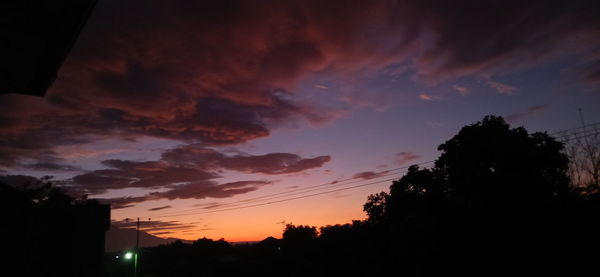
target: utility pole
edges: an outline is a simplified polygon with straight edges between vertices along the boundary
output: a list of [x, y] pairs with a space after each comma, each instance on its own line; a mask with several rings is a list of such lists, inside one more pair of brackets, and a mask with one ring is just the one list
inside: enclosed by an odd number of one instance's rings
[[[582, 127], [582, 139], [588, 146], [590, 143], [588, 137], [589, 136], [587, 133], [586, 127], [582, 110], [584, 110], [581, 108], [577, 108], [580, 119]], [[575, 136], [576, 138], [578, 137], [576, 136]]]
[[585, 132], [585, 124], [583, 115], [582, 110], [582, 108], [578, 108], [578, 110], [577, 108], [581, 122], [581, 124], [584, 129]]
[[138, 256], [139, 254], [139, 238], [140, 224], [140, 220], [138, 216], [137, 220], [136, 237], [136, 243], [134, 257], [134, 277], [137, 277]]

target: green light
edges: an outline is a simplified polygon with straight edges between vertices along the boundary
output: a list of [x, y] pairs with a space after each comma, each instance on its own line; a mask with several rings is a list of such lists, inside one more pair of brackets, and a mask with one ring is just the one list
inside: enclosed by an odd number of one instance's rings
[[128, 253], [125, 253], [124, 258], [128, 260], [132, 259], [133, 255], [134, 254], [130, 252], [126, 252]]

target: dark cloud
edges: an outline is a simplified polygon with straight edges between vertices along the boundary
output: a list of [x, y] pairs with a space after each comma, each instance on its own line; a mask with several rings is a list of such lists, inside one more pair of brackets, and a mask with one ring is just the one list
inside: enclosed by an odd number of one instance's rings
[[330, 160], [330, 156], [320, 156], [313, 158], [303, 158], [298, 155], [289, 153], [273, 153], [262, 155], [237, 154], [230, 156], [199, 144], [191, 144], [177, 147], [163, 152], [159, 161], [132, 161], [115, 159], [105, 160], [101, 164], [108, 168], [90, 171], [75, 176], [70, 180], [63, 182], [62, 186], [74, 194], [99, 194], [107, 191], [128, 188], [153, 189], [164, 189], [160, 191], [150, 192], [143, 196], [133, 197], [121, 197], [101, 200], [112, 205], [113, 209], [129, 207], [133, 204], [149, 200], [164, 199], [180, 199], [225, 198], [240, 194], [248, 193], [273, 182], [258, 180], [247, 180], [220, 184], [214, 180], [221, 177], [217, 172], [224, 169], [250, 173], [275, 174], [282, 174], [295, 173], [319, 167]]
[[594, 61], [587, 64], [580, 70], [581, 78], [582, 79], [587, 82], [592, 83], [600, 83], [600, 59], [598, 59]]
[[148, 209], [148, 211], [156, 211], [166, 209], [172, 208], [172, 206], [168, 205], [164, 206], [162, 206]]
[[181, 184], [171, 185], [168, 190], [160, 192], [152, 192], [144, 196], [132, 197], [120, 197], [104, 199], [97, 199], [103, 203], [110, 204], [112, 209], [119, 209], [131, 207], [138, 203], [150, 200], [169, 199], [169, 200], [178, 199], [202, 199], [210, 197], [213, 198], [226, 198], [254, 191], [265, 185], [272, 184], [268, 181], [241, 181], [221, 184], [211, 181], [205, 181], [203, 182], [197, 182]]
[[541, 111], [547, 107], [547, 105], [536, 105], [528, 108], [524, 111], [513, 113], [506, 116], [505, 117], [506, 121], [510, 123], [514, 123], [522, 119], [532, 115]]
[[235, 195], [242, 194], [257, 190], [260, 187], [272, 183], [269, 181], [240, 181], [221, 184], [217, 184], [213, 182], [203, 182], [189, 183], [173, 186], [170, 190], [162, 192], [154, 192], [149, 194], [149, 197], [156, 199], [164, 198], [169, 199], [201, 199], [209, 197], [214, 198], [227, 198]]
[[382, 171], [378, 172], [370, 171], [364, 171], [366, 172], [361, 172], [354, 174], [352, 178], [360, 178], [366, 180], [377, 178], [382, 176], [388, 173], [390, 171]]
[[162, 152], [161, 159], [169, 163], [184, 166], [208, 168], [213, 168], [217, 167], [220, 160], [224, 159], [226, 155], [211, 148], [204, 147], [202, 144], [191, 144], [178, 147]]
[[303, 171], [308, 169], [320, 167], [331, 159], [329, 156], [320, 156], [313, 158], [304, 159], [295, 154], [287, 153], [272, 153], [258, 156], [238, 156], [228, 157], [224, 159], [220, 163], [224, 168], [234, 170], [250, 173], [278, 174], [293, 173]]
[[227, 204], [223, 204], [218, 202], [209, 202], [211, 203], [201, 204], [195, 204], [192, 206], [196, 207], [200, 207], [204, 209], [210, 209], [220, 207]]
[[414, 161], [420, 159], [422, 156], [416, 153], [412, 152], [398, 152], [400, 153], [396, 153], [396, 164], [399, 165], [404, 165], [412, 161]]
[[[151, 136], [207, 145], [233, 145], [268, 136], [272, 128], [301, 119], [320, 124], [335, 119], [339, 111], [298, 102], [296, 93], [298, 82], [307, 76], [325, 70], [344, 76], [357, 71], [376, 70], [397, 64], [407, 64], [420, 80], [444, 80], [470, 75], [481, 77], [492, 87], [509, 92], [511, 87], [493, 80], [495, 74], [542, 63], [552, 55], [597, 55], [600, 38], [599, 1], [467, 1], [318, 1], [179, 1], [175, 4], [162, 1], [126, 1], [108, 0], [99, 2], [45, 100], [32, 100], [24, 96], [0, 95], [0, 166], [7, 168], [16, 166], [24, 159], [40, 160], [57, 156], [56, 146], [83, 144], [102, 138], [118, 136], [130, 138]], [[245, 171], [277, 174], [296, 171], [325, 162], [325, 157], [299, 160], [291, 156], [275, 154], [267, 157], [240, 158], [229, 166]], [[274, 163], [260, 171], [246, 165], [262, 159]], [[597, 80], [597, 70], [588, 70], [583, 79]]]
[[73, 182], [93, 194], [102, 193], [109, 189], [138, 188], [154, 189], [168, 187], [175, 183], [179, 183], [192, 182], [200, 180], [209, 180], [220, 177], [219, 175], [202, 169], [176, 166], [172, 166], [166, 163], [158, 161], [144, 162], [140, 162], [117, 160], [108, 160], [101, 162], [106, 166], [111, 168], [107, 169], [96, 170], [82, 174], [73, 177]]
[[577, 44], [584, 43], [594, 45], [598, 44], [600, 20], [596, 15], [600, 10], [600, 6], [597, 1], [463, 1], [442, 2], [436, 1], [414, 1], [416, 12], [430, 26], [430, 30], [435, 37], [434, 43], [418, 60], [421, 73], [427, 73], [437, 77], [447, 77], [443, 75], [461, 75], [484, 71], [487, 75], [499, 71], [514, 70], [515, 66], [524, 66], [542, 62], [547, 55], [562, 51], [562, 55], [575, 51], [596, 51], [595, 46], [584, 49], [571, 47], [567, 44], [578, 40]]
[[600, 82], [600, 70], [596, 70], [598, 71], [590, 72], [585, 75], [585, 80], [590, 82], [594, 82], [595, 83]]
[[269, 135], [269, 128], [305, 113], [303, 109], [273, 94], [272, 98], [273, 106], [266, 106], [236, 103], [228, 100], [200, 97], [191, 111], [184, 113], [176, 113], [168, 118], [132, 114], [130, 111], [113, 108], [92, 109], [84, 114], [75, 113], [70, 115], [42, 114], [30, 117], [18, 127], [8, 124], [5, 129], [0, 124], [0, 130], [5, 135], [0, 138], [0, 165], [14, 166], [24, 159], [35, 159], [40, 160], [57, 159], [58, 153], [54, 152], [56, 146], [84, 144], [98, 139], [112, 136], [125, 138], [148, 136], [202, 143], [206, 145], [233, 145]]
[[175, 232], [167, 231], [162, 231], [158, 232], [153, 232], [152, 234], [156, 236], [166, 235], [174, 233]]
[[[198, 227], [194, 222], [190, 223], [183, 223], [179, 221], [174, 220], [166, 221], [141, 218], [140, 221], [140, 229], [147, 232], [155, 235], [159, 232], [168, 231], [174, 231], [194, 229]], [[111, 221], [111, 226], [122, 229], [133, 229], [137, 227], [137, 220], [130, 219], [128, 220], [122, 220], [118, 221], [114, 220]]]
[[74, 172], [83, 171], [80, 167], [52, 162], [38, 162], [34, 163], [21, 165], [24, 168], [36, 171], [57, 172]]
[[104, 198], [97, 198], [97, 200], [104, 204], [108, 204], [110, 205], [112, 210], [127, 208], [132, 207], [137, 203], [143, 202], [151, 199], [145, 196], [140, 196], [138, 197], [126, 197]]
[[42, 185], [43, 183], [37, 178], [31, 176], [21, 175], [0, 175], [0, 183], [6, 184], [16, 188], [24, 188], [22, 189], [31, 188], [36, 188]]
[[331, 156], [320, 156], [312, 158], [303, 158], [298, 155], [290, 153], [272, 153], [261, 155], [240, 155], [228, 156], [197, 144], [195, 145], [187, 145], [163, 152], [162, 159], [171, 163], [193, 165], [212, 168], [220, 168], [249, 173], [258, 173], [274, 175], [279, 174], [295, 173], [314, 168], [321, 167], [325, 163], [331, 160]]

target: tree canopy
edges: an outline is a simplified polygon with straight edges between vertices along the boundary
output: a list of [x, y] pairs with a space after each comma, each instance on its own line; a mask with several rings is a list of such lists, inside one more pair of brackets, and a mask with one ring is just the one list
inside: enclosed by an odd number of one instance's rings
[[385, 193], [371, 195], [364, 207], [370, 221], [380, 221], [384, 218], [409, 213], [420, 213], [428, 211], [442, 204], [454, 207], [477, 209], [510, 209], [551, 204], [567, 197], [569, 185], [568, 168], [568, 157], [562, 152], [563, 145], [545, 133], [536, 133], [530, 134], [522, 127], [512, 129], [501, 117], [486, 116], [482, 121], [463, 127], [457, 135], [440, 145], [437, 149], [442, 152], [432, 169], [422, 169], [417, 166], [411, 166], [405, 176], [392, 184], [389, 196]]
[[[488, 270], [492, 268], [511, 270], [524, 266], [537, 274], [541, 274], [548, 263], [561, 264], [562, 269], [574, 269], [567, 261], [567, 253], [574, 253], [590, 245], [597, 245], [598, 241], [593, 235], [598, 229], [591, 225], [598, 213], [598, 205], [581, 197], [578, 193], [569, 189], [569, 158], [564, 153], [563, 144], [545, 133], [528, 133], [523, 127], [511, 128], [501, 117], [486, 116], [483, 120], [464, 127], [453, 137], [438, 147], [441, 153], [432, 168], [421, 168], [412, 165], [402, 178], [392, 183], [389, 193], [382, 192], [370, 196], [363, 207], [368, 216], [368, 221], [391, 244], [390, 249], [403, 249], [398, 258], [417, 268], [457, 268], [475, 270]], [[441, 272], [430, 272], [424, 275], [436, 276], [449, 270], [445, 269]], [[542, 262], [532, 262], [533, 255]], [[467, 267], [459, 266], [468, 260]]]

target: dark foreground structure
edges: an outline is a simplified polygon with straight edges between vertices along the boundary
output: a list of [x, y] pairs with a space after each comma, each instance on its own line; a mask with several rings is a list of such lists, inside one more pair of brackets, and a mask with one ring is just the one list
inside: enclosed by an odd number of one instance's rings
[[57, 77], [57, 73], [75, 42], [81, 30], [92, 12], [97, 0], [55, 0], [51, 1], [35, 0], [2, 0], [0, 4], [0, 32], [2, 36], [0, 46], [0, 94], [14, 93], [38, 96], [43, 96]]
[[0, 213], [3, 223], [0, 239], [2, 240], [2, 272], [15, 272], [17, 276], [79, 276], [101, 276], [104, 247], [105, 233], [108, 229], [110, 224], [110, 206], [99, 204], [94, 200], [74, 201], [67, 196], [47, 187], [34, 190], [20, 190], [4, 184], [0, 184]]

